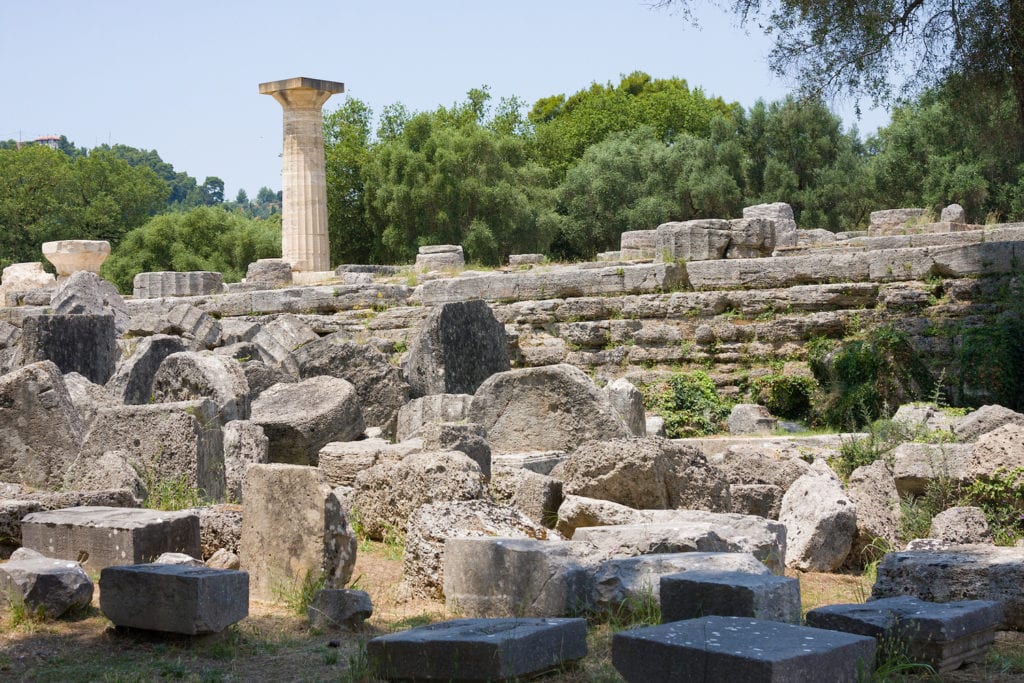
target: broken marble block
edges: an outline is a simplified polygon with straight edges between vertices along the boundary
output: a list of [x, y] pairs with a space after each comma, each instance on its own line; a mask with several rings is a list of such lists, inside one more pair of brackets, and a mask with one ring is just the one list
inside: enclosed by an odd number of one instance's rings
[[166, 564], [142, 564], [103, 568], [100, 578], [100, 607], [105, 616], [117, 626], [190, 635], [216, 633], [248, 616], [248, 576], [246, 572]]
[[612, 645], [612, 664], [628, 683], [648, 683], [652, 681], [743, 681], [747, 683], [763, 683], [787, 681], [821, 681], [853, 683], [874, 670], [876, 643], [875, 638], [744, 617], [707, 616], [700, 618], [619, 632], [614, 635]]
[[998, 601], [972, 600], [943, 603], [926, 602], [909, 595], [871, 601], [861, 604], [840, 604], [823, 606], [810, 611], [806, 616], [807, 624], [814, 627], [875, 637], [883, 646], [902, 648], [912, 661], [929, 664], [938, 675], [957, 669], [964, 663], [983, 660], [995, 637], [995, 633], [1003, 618], [1003, 607]]
[[375, 638], [367, 642], [367, 655], [375, 675], [388, 680], [503, 681], [530, 677], [583, 658], [587, 653], [585, 620], [579, 618], [553, 619], [508, 618], [504, 619], [460, 619], [443, 622]]
[[799, 624], [801, 614], [800, 588], [798, 579], [764, 574], [755, 574], [733, 571], [709, 571], [705, 570], [662, 576], [660, 580], [660, 591], [662, 622], [665, 623], [711, 615], [752, 617], [758, 619]]
[[33, 614], [40, 612], [48, 618], [58, 618], [70, 609], [89, 605], [93, 595], [93, 583], [78, 562], [36, 556], [25, 559], [13, 559], [0, 565], [0, 596], [12, 601], [21, 601]]
[[38, 551], [49, 557], [77, 561], [87, 570], [95, 571], [112, 565], [127, 565], [149, 562], [166, 552], [183, 552], [195, 557], [200, 557], [200, 528], [198, 516], [192, 512], [172, 512], [143, 509], [94, 506], [84, 506], [31, 513], [22, 520], [22, 546]]

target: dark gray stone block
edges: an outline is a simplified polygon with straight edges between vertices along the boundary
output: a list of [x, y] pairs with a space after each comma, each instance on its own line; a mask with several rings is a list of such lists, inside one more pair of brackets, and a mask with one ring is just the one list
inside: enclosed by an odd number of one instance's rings
[[660, 580], [660, 598], [663, 623], [695, 618], [711, 615], [745, 617], [799, 624], [801, 612], [800, 588], [798, 579], [765, 574], [760, 575], [736, 571], [688, 571], [684, 573], [662, 576]]
[[22, 541], [24, 546], [54, 558], [78, 561], [88, 570], [94, 571], [113, 565], [129, 565], [152, 561], [164, 552], [181, 552], [197, 557], [201, 556], [199, 517], [193, 512], [172, 512], [138, 509], [95, 506], [84, 506], [28, 514], [22, 521]]
[[240, 571], [162, 564], [142, 564], [103, 568], [100, 577], [100, 607], [105, 616], [118, 626], [190, 635], [217, 633], [248, 615], [248, 574]]
[[510, 370], [510, 364], [505, 329], [484, 301], [478, 300], [443, 304], [432, 310], [424, 322], [421, 333], [412, 343], [404, 367], [406, 377], [415, 397], [433, 394], [472, 394], [490, 375]]
[[364, 621], [372, 616], [373, 610], [370, 595], [364, 591], [348, 589], [322, 589], [317, 594], [308, 610], [308, 617], [312, 626], [318, 628], [340, 629], [338, 628], [353, 629], [358, 628]]
[[31, 557], [27, 559], [15, 559], [0, 565], [0, 595], [4, 595], [13, 600], [21, 600], [33, 612], [40, 609], [49, 618], [57, 618], [73, 607], [84, 607], [90, 604], [93, 594], [93, 584], [79, 563], [41, 557]]
[[441, 681], [503, 681], [534, 675], [582, 658], [587, 654], [585, 620], [576, 618], [564, 619], [461, 619], [444, 622], [372, 639], [367, 644], [367, 654], [376, 676], [390, 680]]
[[939, 673], [951, 672], [965, 662], [983, 660], [988, 649], [994, 641], [996, 631], [1003, 619], [1003, 608], [1000, 602], [975, 600], [941, 603], [926, 602], [909, 595], [871, 601], [863, 604], [847, 604], [829, 605], [812, 610], [805, 615], [809, 626], [875, 637], [883, 647], [902, 648], [912, 660], [929, 664]]
[[710, 616], [621, 632], [614, 635], [612, 645], [612, 663], [628, 683], [647, 683], [654, 681], [741, 681], [745, 683], [804, 681], [854, 682], [868, 677], [874, 668], [876, 641], [870, 637], [742, 617]]
[[113, 314], [66, 314], [62, 315], [27, 315], [23, 321], [21, 342], [25, 364], [46, 360], [54, 362], [62, 373], [77, 372], [96, 384], [104, 384], [113, 375], [118, 354], [116, 343], [117, 336]]

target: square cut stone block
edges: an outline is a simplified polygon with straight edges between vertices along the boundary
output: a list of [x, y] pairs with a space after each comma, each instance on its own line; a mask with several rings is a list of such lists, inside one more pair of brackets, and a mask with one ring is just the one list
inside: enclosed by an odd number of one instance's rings
[[387, 680], [448, 681], [505, 681], [531, 676], [582, 658], [587, 654], [585, 620], [577, 618], [553, 619], [508, 618], [504, 619], [462, 619], [447, 621], [372, 639], [367, 644], [367, 656], [376, 675]]
[[983, 660], [1003, 619], [1003, 608], [1001, 602], [974, 600], [943, 603], [926, 602], [909, 595], [871, 601], [863, 604], [840, 604], [821, 607], [807, 612], [806, 619], [809, 626], [875, 637], [883, 647], [905, 647], [906, 653], [913, 661], [929, 664], [940, 674], [954, 670], [964, 663]]
[[96, 506], [83, 506], [28, 514], [22, 521], [22, 545], [50, 557], [78, 561], [88, 571], [97, 571], [109, 566], [138, 564], [152, 561], [165, 552], [181, 552], [197, 557], [201, 556], [199, 516], [192, 512], [171, 512], [140, 509]]
[[799, 624], [801, 609], [800, 587], [798, 579], [766, 574], [762, 575], [736, 571], [688, 571], [683, 573], [669, 575], [660, 577], [660, 596], [662, 616], [662, 623], [691, 619], [710, 615], [746, 617]]
[[620, 632], [614, 635], [612, 645], [612, 663], [628, 683], [647, 683], [654, 681], [741, 681], [748, 683], [806, 681], [841, 683], [858, 681], [870, 675], [874, 668], [876, 641], [870, 637], [742, 617], [710, 616]]
[[244, 572], [178, 565], [139, 564], [104, 568], [100, 576], [100, 610], [117, 626], [191, 635], [217, 633], [248, 615], [248, 574]]

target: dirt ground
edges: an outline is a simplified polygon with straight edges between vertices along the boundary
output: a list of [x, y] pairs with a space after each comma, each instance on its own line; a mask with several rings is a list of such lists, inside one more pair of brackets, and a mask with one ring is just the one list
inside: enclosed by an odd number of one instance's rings
[[[72, 617], [54, 621], [18, 621], [11, 612], [0, 612], [0, 680], [69, 682], [80, 681], [126, 682], [145, 681], [374, 681], [367, 673], [363, 645], [371, 637], [453, 617], [441, 602], [425, 600], [399, 601], [397, 591], [401, 576], [401, 561], [394, 549], [377, 544], [364, 544], [354, 572], [358, 587], [371, 593], [375, 613], [360, 633], [321, 631], [310, 628], [308, 621], [281, 604], [251, 603], [249, 616], [219, 636], [197, 639], [163, 637], [117, 631], [98, 609], [98, 594], [90, 608]], [[942, 679], [959, 683], [1024, 681], [1024, 633], [1002, 633], [987, 663], [968, 666]], [[622, 680], [610, 665], [610, 647], [613, 625], [595, 622], [589, 629], [589, 655], [575, 667], [546, 676], [543, 680], [555, 683], [611, 682]], [[864, 601], [871, 589], [867, 580], [856, 575], [800, 574], [804, 610], [824, 604]], [[891, 678], [885, 680], [937, 680], [916, 675], [913, 679]]]

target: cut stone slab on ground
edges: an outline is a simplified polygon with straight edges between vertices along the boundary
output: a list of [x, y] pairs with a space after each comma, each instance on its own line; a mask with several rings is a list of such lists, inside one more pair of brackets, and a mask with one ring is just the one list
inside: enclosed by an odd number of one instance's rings
[[695, 618], [707, 615], [738, 616], [790, 623], [799, 623], [801, 606], [799, 580], [794, 578], [753, 574], [735, 571], [710, 571], [704, 570], [664, 576], [660, 580], [660, 598], [663, 623]]
[[461, 619], [444, 622], [372, 639], [367, 643], [366, 650], [371, 668], [376, 675], [388, 680], [505, 681], [538, 674], [582, 658], [587, 653], [585, 620], [579, 618], [557, 619], [511, 619]]

